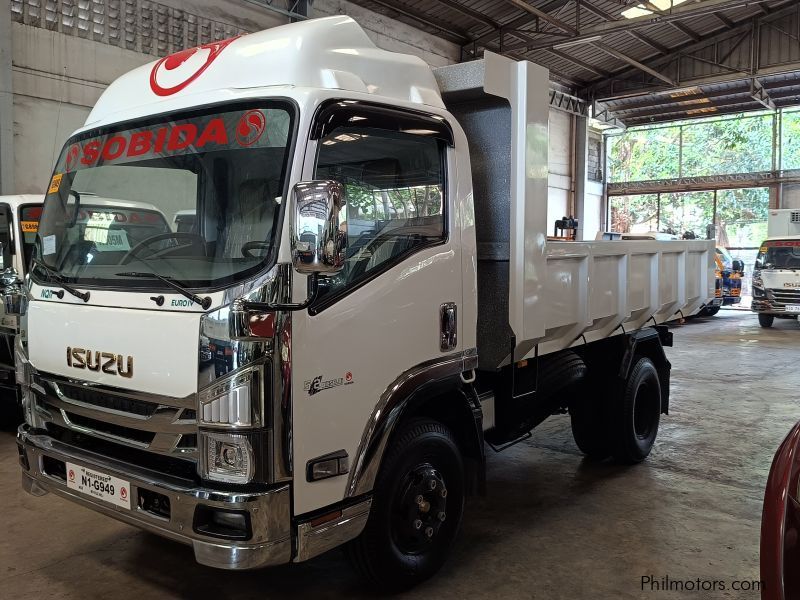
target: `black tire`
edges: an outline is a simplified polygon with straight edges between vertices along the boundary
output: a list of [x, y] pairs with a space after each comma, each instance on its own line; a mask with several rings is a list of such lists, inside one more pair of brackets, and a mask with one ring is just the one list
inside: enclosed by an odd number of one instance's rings
[[641, 357], [633, 366], [614, 403], [612, 417], [614, 426], [613, 445], [613, 456], [619, 463], [634, 464], [642, 461], [649, 455], [656, 438], [660, 421], [661, 407], [661, 387], [656, 367], [649, 358]]
[[718, 306], [708, 306], [703, 309], [703, 316], [705, 316], [709, 317], [714, 316], [720, 311], [720, 307]]
[[594, 460], [602, 460], [610, 456], [612, 452], [612, 447], [607, 418], [607, 401], [605, 395], [599, 394], [593, 398], [592, 391], [588, 390], [581, 399], [574, 401], [569, 408], [573, 438], [576, 444], [583, 454]]
[[763, 328], [769, 328], [773, 326], [774, 320], [774, 315], [760, 313], [758, 315], [759, 325]]
[[[356, 571], [376, 588], [386, 592], [395, 592], [410, 588], [435, 574], [446, 560], [459, 529], [463, 513], [465, 490], [463, 461], [453, 435], [444, 425], [429, 419], [416, 419], [406, 424], [394, 440], [381, 468], [375, 486], [369, 519], [362, 534], [345, 547], [345, 552]], [[416, 502], [421, 495], [423, 503]]]

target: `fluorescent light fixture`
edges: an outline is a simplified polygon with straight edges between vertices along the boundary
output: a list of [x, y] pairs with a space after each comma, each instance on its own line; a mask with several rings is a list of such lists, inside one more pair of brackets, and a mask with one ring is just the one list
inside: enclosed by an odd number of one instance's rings
[[553, 46], [554, 49], [563, 49], [573, 47], [579, 45], [586, 44], [602, 40], [602, 35], [596, 35], [590, 37], [571, 40], [560, 43]]
[[[643, 4], [640, 4], [625, 10], [621, 13], [623, 17], [631, 19], [648, 15], [652, 15], [653, 11], [648, 8]], [[687, 1], [688, 0], [650, 0], [649, 4], [651, 4], [661, 11], [666, 11]]]

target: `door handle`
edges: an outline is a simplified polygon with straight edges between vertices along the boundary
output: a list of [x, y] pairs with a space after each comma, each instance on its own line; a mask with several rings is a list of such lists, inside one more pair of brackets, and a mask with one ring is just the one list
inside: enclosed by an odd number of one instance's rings
[[440, 308], [440, 350], [444, 352], [452, 350], [457, 346], [457, 307], [456, 303], [450, 302], [442, 304]]

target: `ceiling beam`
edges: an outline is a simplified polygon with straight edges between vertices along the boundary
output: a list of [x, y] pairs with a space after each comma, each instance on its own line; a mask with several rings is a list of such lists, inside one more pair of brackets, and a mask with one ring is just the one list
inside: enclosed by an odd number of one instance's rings
[[757, 78], [753, 78], [750, 83], [750, 97], [767, 109], [776, 110], [776, 106], [770, 94], [758, 80]]
[[[676, 47], [670, 52], [666, 54], [652, 56], [640, 61], [654, 69], [658, 69], [681, 56], [709, 46], [716, 43], [750, 31], [764, 20], [789, 14], [799, 9], [796, 0], [789, 0], [780, 6], [767, 10], [767, 14], [759, 16], [755, 19], [749, 17], [738, 22], [734, 28], [710, 33], [697, 42], [688, 42]], [[734, 81], [742, 79], [742, 75], [738, 73], [731, 73], [721, 76], [703, 77], [680, 82], [681, 86], [691, 86], [724, 81]], [[613, 78], [617, 79], [635, 73], [635, 69], [627, 68], [613, 72]], [[593, 83], [587, 91], [592, 95], [606, 82], [599, 81]], [[629, 89], [624, 91], [625, 95], [640, 93], [652, 93], [652, 90], [640, 89], [642, 90]], [[608, 99], [615, 96], [610, 93], [599, 96], [600, 99]], [[779, 72], [788, 72], [792, 69], [789, 64], [786, 68], [781, 67]], [[756, 73], [749, 72], [750, 77], [767, 73], [762, 70]]]
[[430, 16], [424, 14], [416, 10], [398, 3], [393, 0], [369, 0], [373, 3], [388, 9], [404, 16], [417, 22], [440, 31], [450, 36], [452, 40], [462, 45], [469, 44], [472, 40], [471, 36], [465, 31], [446, 26], [440, 23], [433, 21]]
[[573, 26], [543, 10], [535, 7], [522, 0], [502, 0], [505, 2], [521, 10], [525, 11], [538, 18], [543, 20], [572, 35], [578, 34], [578, 30]]
[[[503, 30], [510, 29], [517, 29], [529, 24], [538, 17], [530, 13], [526, 12], [527, 13], [504, 25]], [[501, 32], [500, 28], [478, 36], [474, 41], [475, 45], [485, 45], [496, 38]], [[539, 8], [546, 12], [558, 10], [573, 0], [552, 0], [547, 4]]]
[[[637, 31], [628, 31], [627, 33], [632, 37], [658, 51], [662, 53], [665, 53], [669, 52], [669, 48], [647, 36]], [[589, 2], [582, 4], [583, 8], [606, 21], [614, 21], [621, 20], [620, 18]]]
[[592, 73], [600, 77], [610, 77], [611, 73], [605, 70], [585, 62], [577, 58], [571, 56], [557, 49], [548, 49], [546, 51], [587, 71]]
[[664, 82], [674, 87], [677, 83], [671, 78], [658, 71], [653, 69], [631, 57], [613, 48], [602, 42], [593, 42], [594, 46], [606, 53]]
[[[662, 15], [646, 15], [630, 19], [616, 20], [597, 24], [584, 29], [571, 38], [576, 41], [589, 39], [593, 40], [600, 36], [610, 35], [616, 33], [631, 31], [663, 23], [669, 23], [712, 13], [721, 10], [729, 10], [763, 2], [767, 0], [704, 0], [703, 2], [682, 4], [675, 8], [671, 13]], [[524, 45], [527, 51], [547, 48], [564, 42], [560, 37], [548, 36], [542, 36], [534, 43]], [[508, 47], [509, 50], [518, 50], [523, 44]]]
[[502, 26], [496, 21], [487, 15], [478, 11], [465, 6], [453, 0], [433, 0], [433, 2], [449, 8], [452, 10], [457, 12], [493, 29], [498, 29]]

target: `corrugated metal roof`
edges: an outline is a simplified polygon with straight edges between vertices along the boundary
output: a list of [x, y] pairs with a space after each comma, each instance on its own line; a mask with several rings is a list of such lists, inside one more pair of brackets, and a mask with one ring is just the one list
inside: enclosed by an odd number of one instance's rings
[[[517, 0], [350, 0], [356, 3], [462, 45], [464, 58], [478, 57], [485, 48], [535, 62], [549, 68], [553, 79], [570, 87], [572, 91], [589, 99], [600, 99], [608, 109], [619, 112], [629, 125], [660, 118], [655, 111], [661, 107], [666, 121], [682, 110], [688, 115], [735, 110], [764, 109], [764, 103], [752, 98], [751, 85], [762, 85], [768, 96], [773, 89], [777, 97], [767, 100], [769, 107], [799, 102], [795, 87], [778, 83], [800, 80], [800, 2], [796, 0], [705, 0], [685, 3], [663, 14], [630, 21], [621, 14], [642, 0]], [[759, 40], [759, 60], [755, 68], [751, 63], [750, 39]], [[547, 14], [547, 20], [520, 6], [521, 2]], [[688, 96], [696, 102], [686, 103], [685, 90], [695, 87], [698, 91]], [[745, 84], [729, 82], [739, 77]], [[728, 88], [737, 94], [723, 95]], [[781, 16], [770, 23], [771, 15]], [[758, 82], [750, 84], [754, 74]]]

